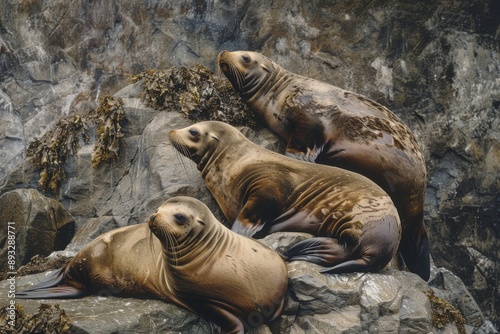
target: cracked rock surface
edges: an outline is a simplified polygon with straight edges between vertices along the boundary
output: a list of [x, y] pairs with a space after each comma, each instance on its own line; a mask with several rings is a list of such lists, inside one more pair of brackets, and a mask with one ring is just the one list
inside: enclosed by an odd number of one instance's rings
[[[59, 201], [75, 219], [77, 231], [84, 227], [95, 232], [142, 221], [167, 196], [178, 194], [196, 195], [221, 217], [215, 203], [207, 193], [197, 171], [186, 162], [184, 167], [175, 156], [165, 136], [170, 128], [190, 124], [187, 119], [143, 107], [137, 87], [126, 82], [130, 76], [152, 68], [203, 65], [214, 71], [217, 53], [223, 50], [254, 50], [262, 52], [287, 69], [370, 97], [394, 111], [413, 131], [424, 150], [428, 167], [428, 186], [425, 216], [434, 263], [456, 274], [463, 281], [486, 317], [499, 326], [500, 294], [499, 287], [500, 257], [500, 80], [500, 5], [494, 0], [455, 1], [437, 0], [423, 5], [406, 1], [343, 0], [334, 2], [297, 0], [257, 1], [198, 1], [192, 7], [180, 2], [156, 1], [33, 1], [9, 0], [0, 3], [0, 195], [16, 189], [37, 187], [37, 173], [25, 159], [28, 143], [46, 132], [61, 118], [95, 108], [101, 96], [112, 93], [125, 99], [128, 119], [126, 143], [118, 160], [94, 170], [91, 166], [92, 143], [83, 146], [66, 166], [67, 175]], [[255, 139], [278, 151], [284, 146], [269, 133], [260, 129]], [[76, 251], [85, 240], [81, 233], [72, 250]]]

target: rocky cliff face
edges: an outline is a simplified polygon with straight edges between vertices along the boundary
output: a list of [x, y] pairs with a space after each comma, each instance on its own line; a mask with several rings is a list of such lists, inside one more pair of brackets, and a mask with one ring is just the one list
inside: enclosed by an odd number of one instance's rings
[[[177, 1], [53, 1], [9, 0], [0, 2], [0, 195], [15, 188], [36, 187], [36, 174], [25, 160], [27, 146], [34, 138], [42, 135], [62, 117], [82, 112], [96, 105], [100, 95], [114, 93], [126, 86], [128, 77], [145, 69], [202, 64], [214, 70], [216, 55], [221, 50], [249, 49], [262, 52], [290, 70], [364, 94], [389, 107], [410, 126], [426, 153], [429, 175], [426, 209], [426, 220], [431, 240], [431, 252], [436, 264], [446, 267], [462, 278], [486, 315], [499, 322], [500, 208], [500, 59], [500, 4], [493, 0], [456, 1], [442, 0], [422, 4], [403, 1], [284, 1]], [[199, 195], [203, 185], [196, 172], [187, 175], [178, 163], [174, 168], [175, 176], [162, 174], [165, 167], [164, 150], [168, 149], [165, 122], [181, 127], [187, 120], [171, 120], [169, 114], [139, 111], [143, 106], [133, 94], [124, 93], [131, 125], [128, 131], [127, 147], [119, 160], [95, 170], [91, 168], [91, 144], [82, 147], [67, 165], [67, 176], [59, 199], [81, 227], [91, 217], [107, 217], [118, 225], [139, 222], [164, 199], [165, 193]], [[202, 195], [202, 199], [217, 209], [209, 195]], [[269, 141], [270, 147], [279, 147], [279, 143]]]

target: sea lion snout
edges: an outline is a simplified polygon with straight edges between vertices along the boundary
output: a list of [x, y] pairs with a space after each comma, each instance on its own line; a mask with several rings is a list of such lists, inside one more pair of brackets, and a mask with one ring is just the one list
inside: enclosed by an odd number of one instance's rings
[[226, 53], [227, 52], [229, 52], [227, 50], [223, 50], [223, 51], [219, 53], [218, 58], [219, 56], [219, 61], [220, 59], [220, 58], [224, 56]]
[[153, 232], [155, 235], [158, 230], [158, 227], [156, 221], [156, 215], [157, 215], [156, 213], [151, 215], [150, 216], [147, 223], [149, 228], [150, 228], [151, 232]]
[[229, 70], [229, 64], [227, 63], [227, 59], [226, 59], [229, 52], [224, 50], [225, 51], [220, 52], [218, 56], [218, 61], [220, 69], [225, 73], [227, 73]]

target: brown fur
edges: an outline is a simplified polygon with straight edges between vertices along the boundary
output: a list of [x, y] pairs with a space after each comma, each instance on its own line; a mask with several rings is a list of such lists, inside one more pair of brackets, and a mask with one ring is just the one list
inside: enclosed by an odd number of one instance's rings
[[334, 167], [298, 161], [265, 149], [249, 141], [238, 130], [227, 124], [219, 122], [201, 122], [180, 130], [173, 130], [169, 135], [174, 147], [197, 163], [208, 188], [215, 198], [228, 220], [233, 223], [232, 230], [248, 236], [261, 237], [273, 232], [284, 231], [307, 232], [319, 237], [292, 248], [288, 255], [290, 260], [307, 260], [332, 268], [325, 270], [331, 272], [360, 271], [377, 271], [383, 268], [393, 257], [397, 249], [400, 236], [400, 224], [397, 211], [388, 195], [379, 187], [364, 176]]
[[58, 298], [79, 297], [89, 294], [120, 295], [158, 298], [175, 304], [205, 317], [225, 333], [240, 333], [274, 319], [281, 311], [287, 286], [287, 272], [283, 260], [268, 247], [232, 232], [223, 226], [203, 203], [188, 197], [175, 197], [165, 202], [150, 218], [148, 223], [120, 228], [104, 234], [87, 245], [64, 267], [47, 280], [19, 294], [19, 298]]
[[285, 154], [298, 159], [344, 168], [366, 176], [383, 188], [391, 197], [398, 210], [402, 226], [402, 238], [399, 249], [409, 269], [418, 274], [425, 280], [429, 279], [430, 269], [429, 246], [423, 217], [426, 183], [426, 168], [424, 158], [419, 146], [411, 132], [396, 115], [381, 105], [361, 95], [353, 93], [323, 82], [291, 73], [260, 53], [244, 51], [229, 52], [224, 51], [218, 57], [220, 68], [259, 119], [287, 143]]

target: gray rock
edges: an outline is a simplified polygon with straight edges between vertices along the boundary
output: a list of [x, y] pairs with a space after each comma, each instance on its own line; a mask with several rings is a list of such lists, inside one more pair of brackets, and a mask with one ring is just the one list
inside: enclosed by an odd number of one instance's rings
[[[429, 285], [412, 273], [390, 270], [376, 274], [361, 274], [325, 275], [318, 272], [319, 266], [307, 262], [297, 261], [288, 264], [289, 278], [289, 288], [284, 309], [281, 316], [270, 324], [259, 327], [251, 333], [367, 333], [459, 333], [456, 327], [453, 323], [441, 330], [432, 327], [430, 303], [424, 292], [430, 289]], [[172, 333], [176, 332], [189, 333], [208, 333], [209, 329], [207, 322], [199, 317], [173, 305], [156, 300], [112, 297], [102, 293], [101, 295], [69, 300], [17, 300], [16, 303], [25, 307], [25, 312], [34, 313], [40, 303], [59, 304], [73, 321], [71, 333]], [[439, 293], [458, 294], [465, 289], [461, 281], [445, 270], [446, 280], [446, 292], [437, 287], [432, 288]], [[17, 277], [16, 282], [18, 291], [41, 280], [46, 274]], [[494, 329], [486, 321], [470, 323], [468, 316], [468, 332], [494, 333]], [[1, 294], [0, 299], [0, 306], [6, 306], [9, 301], [6, 294]], [[468, 308], [482, 317], [481, 312], [475, 303]], [[0, 290], [7, 291], [8, 281], [1, 281]], [[290, 240], [298, 237], [292, 234]]]
[[0, 91], [0, 161], [3, 161], [0, 165], [0, 180], [5, 179], [6, 174], [12, 170], [15, 166], [21, 163], [24, 158], [24, 137], [22, 121], [18, 112], [14, 108], [8, 96], [4, 92]]
[[[32, 189], [21, 189], [9, 192], [0, 196], [0, 230], [3, 231], [0, 240], [1, 249], [0, 254], [0, 272], [7, 271], [14, 271], [20, 266], [27, 263], [35, 255], [48, 256], [51, 252], [64, 249], [73, 237], [75, 230], [75, 223], [73, 218], [58, 201], [45, 197], [37, 191]], [[15, 269], [8, 266], [8, 250], [15, 250]], [[9, 248], [8, 235], [7, 231], [15, 232], [14, 248]]]
[[[193, 6], [185, 6], [184, 2], [157, 2], [104, 0], [96, 2], [55, 0], [47, 2], [25, 1], [0, 1], [0, 83], [0, 194], [19, 188], [35, 188], [38, 175], [24, 158], [28, 142], [44, 133], [62, 117], [94, 108], [100, 96], [113, 93], [128, 85], [126, 77], [146, 69], [202, 64], [215, 70], [216, 55], [221, 50], [247, 49], [261, 51], [288, 69], [366, 95], [389, 107], [409, 125], [424, 149], [429, 167], [429, 181], [425, 216], [430, 238], [431, 252], [437, 266], [447, 268], [463, 280], [471, 294], [487, 316], [499, 324], [500, 297], [498, 288], [500, 177], [500, 116], [500, 61], [498, 57], [500, 26], [499, 8], [495, 1], [464, 1], [436, 0], [422, 6], [404, 1], [394, 2], [278, 0], [271, 3], [264, 1], [199, 1]], [[162, 189], [168, 179], [158, 156], [169, 151], [167, 145], [159, 146], [143, 136], [143, 130], [159, 113], [140, 107], [136, 87], [121, 93], [127, 101], [128, 135], [120, 160], [94, 171], [89, 165], [91, 146], [82, 149], [68, 164], [69, 173], [60, 202], [74, 215], [78, 228], [96, 215], [113, 217], [119, 225], [142, 221], [150, 209], [172, 194], [199, 194], [215, 210], [216, 206], [195, 175], [188, 176], [180, 167], [168, 192]], [[270, 144], [279, 152], [283, 144]], [[150, 124], [148, 131], [150, 137], [155, 126]], [[152, 143], [149, 152], [142, 150]], [[169, 118], [164, 115], [155, 120]]]

